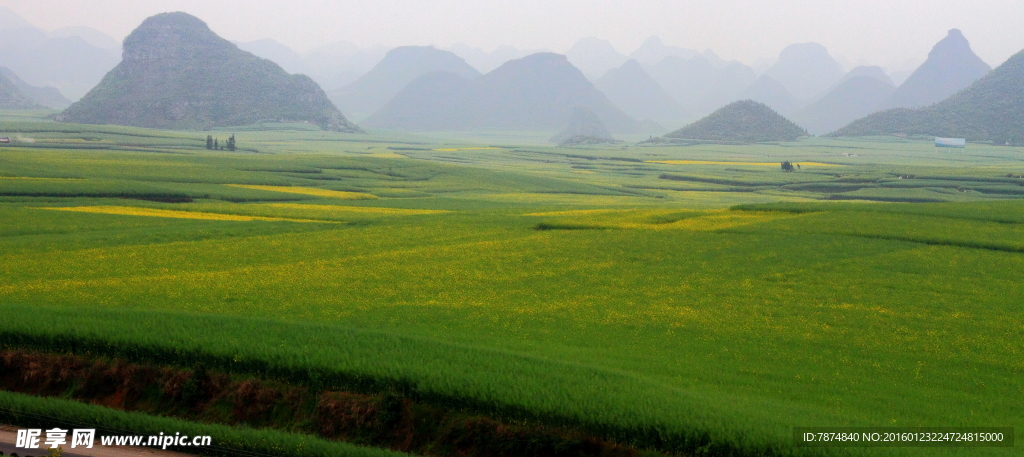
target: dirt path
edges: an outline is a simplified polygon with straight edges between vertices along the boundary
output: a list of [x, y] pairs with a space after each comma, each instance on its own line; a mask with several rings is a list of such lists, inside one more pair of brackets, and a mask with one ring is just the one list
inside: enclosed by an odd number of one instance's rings
[[[142, 447], [121, 446], [115, 447], [104, 447], [100, 445], [97, 437], [93, 449], [86, 449], [78, 448], [72, 449], [68, 446], [64, 446], [62, 457], [196, 457], [195, 455]], [[5, 457], [15, 453], [22, 457], [31, 456], [44, 456], [48, 453], [46, 449], [24, 449], [15, 447], [18, 427], [6, 425], [0, 425], [0, 451]]]

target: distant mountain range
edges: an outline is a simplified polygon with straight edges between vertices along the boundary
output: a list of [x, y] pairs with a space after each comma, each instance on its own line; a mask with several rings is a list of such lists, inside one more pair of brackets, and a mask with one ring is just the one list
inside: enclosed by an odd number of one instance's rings
[[531, 50], [518, 49], [512, 46], [506, 45], [499, 46], [492, 51], [488, 52], [482, 49], [472, 47], [463, 43], [458, 43], [446, 49], [461, 57], [474, 68], [481, 73], [488, 73], [511, 60], [517, 59], [540, 52], [548, 52], [546, 51], [537, 49]]
[[87, 27], [71, 27], [49, 32], [36, 28], [6, 7], [0, 7], [0, 64], [10, 69], [28, 83], [40, 87], [51, 86], [57, 88], [64, 96], [76, 100], [97, 84], [104, 75], [117, 64], [120, 45], [116, 40], [94, 29]]
[[[66, 98], [55, 87], [36, 87], [25, 82], [11, 70], [5, 67], [0, 67], [0, 76], [4, 80], [3, 84], [2, 95], [7, 102], [0, 102], [0, 107], [7, 108], [42, 108], [63, 109], [70, 105], [71, 101]], [[32, 102], [24, 106], [13, 106], [24, 103], [14, 101], [26, 98]], [[7, 95], [13, 91], [17, 93], [13, 95]]]
[[649, 119], [657, 121], [671, 121], [687, 119], [688, 115], [687, 110], [669, 94], [644, 69], [637, 60], [631, 59], [620, 67], [611, 69], [593, 84], [607, 96], [610, 101], [620, 108], [627, 114], [638, 119]]
[[749, 67], [738, 62], [723, 62], [715, 56], [711, 58], [703, 54], [687, 58], [673, 54], [665, 57], [657, 63], [646, 67], [649, 74], [688, 112], [691, 120], [705, 115], [737, 99], [743, 91], [756, 80], [755, 72]]
[[477, 78], [481, 75], [463, 59], [452, 52], [440, 50], [429, 46], [405, 46], [392, 49], [374, 68], [354, 82], [338, 90], [329, 92], [329, 96], [340, 109], [351, 115], [364, 117], [380, 109], [412, 81], [427, 73], [439, 71], [448, 71], [470, 80]]
[[[787, 46], [759, 79], [752, 68], [739, 62], [723, 60], [709, 50], [702, 52], [664, 44], [657, 36], [652, 36], [628, 57], [617, 51], [609, 42], [595, 38], [582, 38], [567, 53], [567, 59], [578, 68], [618, 107], [632, 117], [674, 124], [698, 118], [736, 100], [750, 99], [762, 102], [818, 134], [834, 130], [847, 122], [880, 109], [895, 95], [889, 77], [880, 67], [859, 67], [844, 75], [841, 66], [822, 45], [814, 43], [804, 43]], [[524, 51], [504, 45], [489, 53], [460, 43], [447, 51], [426, 47], [402, 47], [387, 55], [374, 67], [344, 88], [329, 92], [333, 101], [344, 111], [360, 118], [380, 109], [416, 78], [433, 71], [451, 71], [471, 80], [484, 70], [521, 57]], [[919, 69], [919, 74], [942, 74], [959, 68], [956, 60], [971, 68], [977, 59], [967, 46], [960, 46], [953, 35], [933, 50], [933, 58]], [[299, 71], [307, 60], [271, 39], [239, 45], [277, 62], [290, 71]], [[910, 78], [901, 92], [943, 93], [944, 89], [912, 89], [922, 77]], [[453, 80], [441, 77], [424, 80], [436, 84], [443, 80], [456, 85]], [[925, 71], [933, 66], [942, 71]], [[946, 62], [944, 67], [934, 62]]]
[[730, 104], [712, 113], [701, 120], [665, 135], [664, 138], [685, 139], [707, 141], [749, 143], [775, 141], [791, 141], [808, 134], [805, 130], [787, 119], [764, 104], [750, 100], [742, 100]]
[[862, 66], [855, 68], [842, 77], [826, 94], [792, 115], [792, 119], [813, 134], [818, 135], [832, 132], [854, 120], [876, 111], [879, 105], [889, 98], [896, 88], [881, 68]]
[[793, 114], [803, 103], [791, 94], [786, 86], [769, 75], [765, 74], [760, 77], [756, 80], [738, 96], [739, 99], [746, 100], [752, 100], [766, 105], [785, 116]]
[[844, 74], [843, 66], [833, 58], [824, 46], [816, 43], [801, 43], [787, 46], [780, 54], [777, 62], [764, 73], [782, 84], [791, 95], [798, 101], [798, 105], [821, 95], [830, 87], [834, 85]]
[[878, 108], [914, 108], [929, 105], [944, 99], [969, 86], [989, 72], [991, 67], [974, 54], [968, 42], [959, 29], [951, 29], [945, 38], [937, 43], [930, 52], [927, 60]]
[[204, 22], [187, 13], [160, 13], [147, 19], [124, 40], [123, 60], [93, 89], [59, 116], [59, 120], [81, 123], [129, 125], [156, 128], [201, 130], [217, 126], [237, 126], [265, 122], [300, 121], [316, 124], [325, 129], [352, 132], [361, 131], [337, 110], [320, 87], [307, 76], [289, 74], [276, 64], [248, 53], [213, 33]]
[[796, 122], [808, 129], [812, 134], [819, 135], [832, 132], [854, 120], [874, 112], [879, 103], [887, 99], [896, 90], [893, 86], [877, 79], [865, 76], [860, 76], [845, 81], [819, 100], [796, 113], [792, 117]]
[[[965, 87], [961, 73], [971, 75], [968, 80], [986, 72], [987, 66], [973, 54], [959, 32], [954, 31], [932, 51], [928, 61], [898, 90], [892, 86], [891, 78], [880, 67], [858, 67], [844, 74], [841, 66], [820, 43], [801, 43], [788, 46], [780, 52], [778, 59], [759, 79], [753, 69], [739, 62], [723, 60], [709, 50], [703, 52], [664, 44], [658, 36], [652, 36], [628, 56], [617, 51], [608, 41], [595, 38], [582, 38], [567, 53], [567, 58], [614, 104], [631, 117], [675, 124], [698, 118], [736, 100], [749, 99], [765, 103], [777, 112], [790, 117], [816, 134], [828, 133], [855, 119], [883, 108], [903, 94], [926, 93], [934, 98], [950, 91], [949, 87]], [[460, 44], [452, 47], [453, 53], [464, 58], [460, 61], [449, 55], [442, 57], [444, 51], [434, 50], [434, 62], [427, 64], [415, 58], [382, 60], [376, 68], [345, 89], [331, 92], [333, 100], [345, 111], [361, 117], [383, 106], [412, 80], [431, 71], [450, 70], [470, 80], [476, 76], [469, 68], [491, 68], [503, 60], [519, 56], [524, 52], [506, 45], [489, 53]], [[299, 56], [265, 42], [262, 55], [274, 58], [287, 68], [295, 68]], [[445, 81], [447, 91], [460, 83], [449, 78], [433, 77], [422, 81], [437, 85]], [[433, 99], [421, 93], [416, 99]]]
[[[256, 107], [247, 118], [302, 118], [334, 129], [357, 130], [332, 104], [319, 99], [320, 86], [327, 87], [334, 104], [359, 118], [370, 115], [369, 124], [384, 128], [424, 129], [428, 125], [444, 129], [503, 128], [554, 130], [561, 125], [576, 106], [588, 107], [614, 132], [649, 131], [658, 127], [636, 121], [643, 118], [669, 125], [692, 121], [739, 99], [761, 102], [816, 134], [830, 133], [853, 121], [885, 109], [926, 107], [960, 92], [990, 72], [990, 67], [974, 54], [962, 33], [954, 28], [928, 53], [928, 59], [896, 87], [892, 82], [897, 73], [888, 74], [879, 67], [858, 67], [844, 74], [841, 66], [820, 43], [800, 43], [784, 47], [777, 60], [760, 75], [747, 65], [719, 58], [715, 53], [667, 45], [653, 35], [629, 55], [617, 51], [609, 41], [591, 37], [580, 39], [563, 57], [502, 46], [490, 52], [462, 44], [443, 50], [428, 46], [380, 47], [363, 48], [341, 41], [300, 54], [272, 38], [237, 44], [237, 48], [276, 63], [277, 69], [234, 54], [233, 61], [260, 68], [267, 84], [256, 84], [254, 73], [245, 83], [264, 92], [233, 98], [244, 102], [229, 109], [227, 99], [208, 95], [219, 107], [210, 112], [207, 100], [183, 102], [172, 100], [216, 87], [228, 91], [222, 78], [207, 78], [205, 89], [183, 86], [136, 88], [149, 95], [163, 93], [164, 99], [151, 101], [148, 110], [163, 109], [164, 114], [133, 112], [138, 122], [179, 119], [166, 125], [219, 125], [235, 114], [224, 114], [241, 106]], [[127, 58], [118, 66], [122, 43], [90, 27], [68, 27], [48, 32], [35, 27], [9, 9], [0, 7], [0, 71], [6, 80], [4, 106], [64, 108], [91, 90], [89, 103], [73, 106], [63, 115], [67, 119], [99, 119], [117, 110], [96, 109], [101, 100], [126, 102], [123, 108], [144, 109], [111, 91], [127, 89], [126, 70], [145, 64]], [[886, 117], [900, 127], [934, 125], [916, 121], [926, 110], [887, 112]], [[865, 129], [866, 121], [843, 131], [848, 133]], [[187, 62], [175, 78], [194, 70]], [[224, 77], [239, 84], [244, 77], [230, 74]], [[286, 97], [306, 93], [301, 104]], [[270, 107], [276, 96], [281, 103], [279, 113]], [[286, 72], [308, 74], [285, 78]]]
[[16, 86], [14, 82], [4, 74], [0, 74], [0, 109], [43, 109], [45, 107], [37, 102]]
[[593, 111], [612, 132], [631, 133], [644, 131], [643, 125], [620, 110], [562, 55], [547, 53], [540, 53], [508, 62], [491, 72], [472, 80], [451, 72], [435, 72], [426, 74], [413, 81], [381, 109], [363, 122], [366, 127], [412, 130], [524, 130], [548, 131], [561, 129], [577, 106], [583, 106]]
[[[812, 99], [801, 108], [791, 112], [786, 111], [794, 104], [774, 92], [777, 100], [771, 100], [769, 96], [747, 93], [743, 95], [767, 103], [781, 113], [790, 115], [793, 120], [815, 134], [823, 134], [835, 131], [855, 120], [875, 112], [898, 107], [904, 108], [926, 106], [941, 100], [966, 87], [989, 72], [989, 67], [972, 52], [968, 43], [959, 30], [949, 30], [947, 37], [937, 43], [929, 54], [928, 59], [897, 88], [880, 67], [858, 67], [845, 74], [823, 94]], [[806, 47], [804, 54], [807, 65], [793, 65], [793, 68], [819, 68], [818, 82], [834, 77], [834, 73], [823, 71], [834, 66], [823, 49], [816, 49], [816, 45]], [[815, 72], [808, 71], [790, 73], [807, 76]], [[811, 83], [804, 81], [796, 86], [810, 87]], [[798, 105], [802, 104], [798, 97], [792, 97]], [[779, 74], [774, 69], [767, 74]]]
[[875, 79], [889, 86], [896, 87], [893, 80], [885, 72], [881, 67], [875, 66], [859, 66], [854, 68], [845, 74], [840, 79], [830, 90], [833, 90], [847, 80], [859, 77], [867, 77]]
[[600, 117], [587, 107], [576, 106], [565, 128], [550, 139], [550, 142], [565, 146], [572, 145], [609, 143], [615, 141]]
[[341, 41], [315, 48], [304, 54], [300, 54], [285, 45], [268, 38], [242, 43], [234, 43], [241, 49], [274, 62], [290, 73], [307, 75], [328, 91], [341, 88], [351, 83], [367, 72], [383, 58], [388, 48], [379, 45], [366, 48], [361, 48], [353, 44]]
[[637, 61], [643, 65], [653, 65], [659, 63], [667, 57], [672, 56], [687, 60], [697, 56], [701, 55], [698, 51], [675, 46], [669, 46], [664, 44], [660, 37], [656, 36], [651, 36], [644, 41], [639, 48], [629, 55], [628, 57]]
[[[725, 81], [732, 81], [728, 86], [730, 91], [723, 91], [723, 96], [729, 93], [728, 101], [739, 100], [753, 100], [764, 104], [786, 117], [794, 115], [813, 100], [822, 96], [843, 77], [842, 67], [828, 52], [824, 47], [816, 43], [802, 43], [788, 46], [782, 50], [777, 61], [758, 78], [753, 78], [754, 70], [737, 63], [733, 65], [732, 72], [735, 76], [728, 80], [721, 78], [722, 70], [717, 77], [720, 85], [724, 85]], [[741, 88], [740, 82], [747, 82]]]
[[595, 80], [605, 74], [611, 69], [621, 67], [629, 58], [618, 52], [611, 43], [606, 40], [590, 37], [579, 39], [575, 45], [565, 52], [566, 59], [591, 80]]
[[856, 121], [831, 134], [835, 136], [866, 136], [900, 134], [914, 134], [964, 138], [970, 141], [989, 141], [995, 144], [1006, 144], [1024, 146], [1024, 91], [1024, 51], [1021, 51], [965, 89], [936, 104], [916, 109], [898, 108], [876, 113]]

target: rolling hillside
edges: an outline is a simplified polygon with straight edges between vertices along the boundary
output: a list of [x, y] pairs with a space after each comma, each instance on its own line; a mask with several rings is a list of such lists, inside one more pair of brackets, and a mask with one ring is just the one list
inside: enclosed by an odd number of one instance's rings
[[728, 105], [692, 124], [665, 135], [665, 138], [689, 139], [707, 141], [747, 143], [774, 141], [791, 141], [807, 134], [806, 130], [798, 126], [764, 104], [749, 100], [743, 100]]
[[927, 59], [892, 95], [880, 108], [915, 108], [929, 105], [942, 100], [969, 86], [991, 70], [990, 66], [973, 53], [967, 40], [958, 29], [951, 29], [945, 38], [937, 43], [930, 52]]
[[899, 134], [915, 134], [965, 138], [971, 141], [989, 141], [995, 144], [1024, 145], [1024, 125], [1020, 121], [1024, 116], [1024, 51], [1018, 53], [969, 87], [940, 102], [930, 106], [916, 109], [898, 108], [877, 113], [858, 120], [835, 132], [832, 136], [869, 136]]

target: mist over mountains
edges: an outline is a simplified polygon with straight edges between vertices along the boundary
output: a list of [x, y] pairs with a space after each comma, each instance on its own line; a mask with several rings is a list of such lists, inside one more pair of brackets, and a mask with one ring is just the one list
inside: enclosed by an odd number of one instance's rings
[[969, 86], [989, 72], [991, 67], [974, 54], [970, 47], [969, 43], [960, 30], [954, 28], [948, 32], [947, 37], [937, 43], [930, 52], [927, 59], [892, 95], [881, 107], [886, 108], [914, 108], [928, 105], [940, 101]]
[[896, 88], [872, 77], [862, 76], [847, 80], [817, 101], [794, 114], [791, 119], [808, 129], [810, 133], [817, 135], [832, 132], [859, 118], [874, 112], [877, 106], [891, 95]]
[[[950, 30], [913, 72], [889, 72], [878, 66], [859, 66], [848, 71], [821, 43], [798, 43], [784, 47], [772, 64], [757, 64], [763, 73], [744, 63], [722, 59], [715, 52], [668, 45], [653, 35], [630, 53], [620, 52], [609, 41], [594, 37], [581, 38], [562, 55], [501, 46], [489, 52], [460, 43], [445, 49], [432, 46], [362, 47], [340, 41], [300, 53], [271, 38], [231, 44], [217, 36], [164, 63], [160, 73], [144, 64], [137, 51], [125, 52], [119, 65], [122, 43], [88, 26], [67, 27], [49, 32], [33, 26], [9, 9], [0, 7], [0, 105], [10, 108], [64, 108], [88, 92], [86, 103], [75, 103], [64, 113], [63, 119], [84, 122], [110, 122], [178, 128], [198, 128], [271, 119], [304, 120], [332, 129], [359, 131], [341, 112], [377, 128], [419, 130], [461, 130], [486, 129], [558, 131], [578, 107], [615, 133], [652, 132], [687, 124], [740, 100], [757, 101], [812, 133], [945, 130], [960, 132], [947, 124], [954, 118], [968, 126], [977, 123], [962, 116], [986, 110], [978, 105], [938, 119], [934, 106], [948, 107], [949, 97], [972, 103], [985, 99], [974, 88], [971, 97], [961, 95], [976, 82], [987, 81], [991, 68], [972, 51], [967, 38], [957, 29]], [[198, 73], [197, 67], [222, 68], [224, 63], [211, 64], [213, 56], [252, 71], [247, 78], [226, 70], [216, 77]], [[1000, 128], [987, 133], [971, 131], [974, 138], [1003, 139], [1017, 137], [1012, 127]], [[998, 92], [1014, 101], [1005, 76]], [[168, 82], [189, 79], [203, 88]], [[220, 92], [236, 94], [233, 98], [220, 97]], [[149, 49], [157, 55], [167, 50]]]
[[637, 119], [666, 120], [680, 120], [685, 119], [689, 116], [687, 110], [669, 94], [665, 90], [642, 66], [636, 59], [630, 59], [620, 67], [611, 69], [593, 84], [602, 92], [616, 105], [629, 115]]
[[644, 41], [639, 48], [629, 55], [629, 58], [636, 60], [644, 65], [653, 65], [658, 63], [670, 56], [674, 56], [686, 60], [701, 54], [697, 51], [676, 46], [669, 46], [664, 44], [660, 37], [656, 36], [651, 36]]
[[660, 85], [694, 117], [700, 117], [738, 99], [739, 95], [757, 78], [753, 69], [738, 62], [719, 63], [703, 54], [688, 58], [677, 55], [668, 55], [657, 63], [647, 67], [650, 74]]
[[330, 99], [342, 110], [350, 115], [364, 117], [375, 112], [381, 108], [411, 82], [424, 74], [439, 71], [447, 71], [471, 80], [480, 76], [480, 72], [473, 68], [463, 59], [452, 52], [440, 50], [430, 46], [404, 46], [393, 49], [373, 68], [354, 82], [338, 90], [329, 92]]
[[586, 79], [582, 72], [569, 63], [565, 56], [551, 53], [540, 53], [507, 62], [492, 72], [471, 80], [449, 71], [427, 73], [413, 81], [381, 109], [363, 122], [365, 126], [377, 128], [413, 130], [556, 130], [564, 126], [575, 108], [580, 105], [593, 111], [612, 132], [635, 133], [645, 130], [642, 124], [624, 113]]
[[892, 79], [885, 72], [881, 67], [875, 66], [859, 66], [854, 68], [845, 74], [840, 79], [830, 90], [834, 89], [844, 82], [851, 79], [859, 77], [867, 77], [875, 79], [889, 86], [896, 87]]
[[858, 120], [835, 132], [833, 136], [866, 136], [900, 134], [964, 138], [971, 141], [989, 141], [995, 144], [1024, 146], [1024, 96], [1024, 51], [1022, 51], [966, 88], [938, 103], [917, 109], [897, 108], [876, 113]]
[[737, 97], [743, 100], [750, 100], [764, 104], [772, 109], [785, 116], [789, 116], [802, 106], [802, 101], [795, 97], [784, 84], [769, 75], [765, 74], [760, 77], [756, 80]]
[[809, 100], [819, 95], [835, 83], [843, 76], [844, 72], [842, 65], [833, 58], [824, 46], [816, 43], [801, 43], [788, 46], [780, 52], [778, 61], [766, 71], [765, 75], [769, 76], [783, 85], [789, 94], [800, 100]]
[[597, 144], [614, 142], [615, 140], [601, 119], [591, 109], [581, 106], [575, 107], [569, 120], [565, 128], [548, 140], [551, 142], [566, 146], [570, 145]]
[[609, 41], [591, 37], [587, 37], [580, 40], [564, 53], [568, 60], [572, 64], [591, 80], [599, 78], [611, 69], [618, 67], [625, 63], [629, 58], [619, 53]]
[[0, 109], [42, 109], [44, 107], [29, 96], [23, 91], [5, 74], [0, 74]]
[[[24, 97], [31, 101], [31, 105], [48, 108], [61, 109], [68, 107], [72, 102], [62, 95], [59, 90], [53, 87], [38, 87], [27, 83], [11, 70], [5, 67], [0, 67], [0, 75], [5, 82], [3, 91], [5, 94], [13, 90], [21, 95], [5, 96], [17, 99]], [[17, 107], [0, 104], [3, 108], [15, 108]]]
[[235, 43], [241, 49], [263, 58], [275, 62], [288, 72], [307, 75], [328, 91], [339, 89], [351, 83], [371, 69], [384, 57], [389, 48], [379, 45], [366, 48], [361, 48], [351, 43], [341, 41], [314, 48], [302, 55], [287, 46], [272, 39], [267, 38], [243, 43]]
[[87, 27], [70, 27], [49, 32], [33, 26], [8, 8], [0, 6], [0, 65], [8, 68], [29, 84], [40, 87], [52, 86], [56, 88], [67, 98], [78, 99], [98, 83], [105, 74], [117, 64], [121, 45], [115, 40], [97, 30]]

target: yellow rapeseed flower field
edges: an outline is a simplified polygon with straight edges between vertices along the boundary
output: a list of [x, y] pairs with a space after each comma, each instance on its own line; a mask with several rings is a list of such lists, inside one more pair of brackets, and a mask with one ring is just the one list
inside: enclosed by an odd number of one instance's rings
[[594, 209], [590, 210], [579, 210], [557, 211], [539, 212], [524, 214], [526, 216], [553, 216], [551, 217], [560, 216], [566, 217], [581, 216], [586, 216], [598, 214], [605, 214], [615, 212], [620, 212], [623, 210], [607, 209]]
[[106, 214], [172, 218], [210, 220], [235, 221], [280, 221], [303, 222], [332, 222], [319, 220], [252, 216], [189, 211], [167, 210], [150, 208], [119, 206], [81, 206], [79, 207], [38, 207], [34, 209], [67, 211]]
[[248, 185], [236, 184], [225, 184], [226, 186], [233, 187], [260, 190], [289, 193], [324, 197], [349, 200], [376, 199], [376, 196], [369, 194], [356, 192], [338, 191], [326, 189], [303, 187], [281, 186]]
[[413, 215], [436, 214], [449, 213], [452, 211], [444, 210], [410, 209], [400, 208], [370, 207], [327, 205], [299, 204], [292, 203], [273, 203], [260, 205], [269, 207], [331, 212], [340, 212], [383, 215]]

